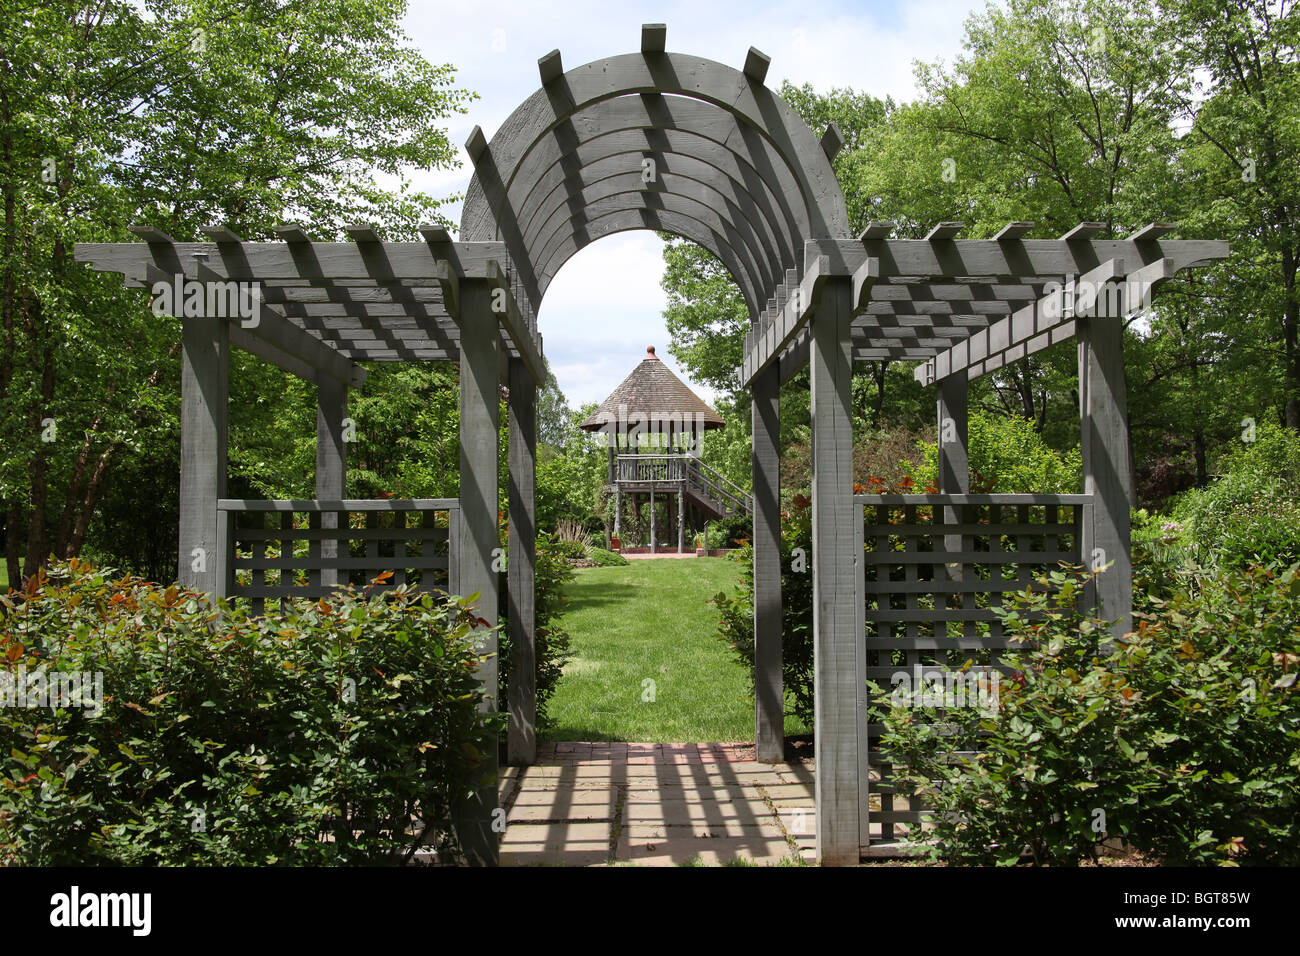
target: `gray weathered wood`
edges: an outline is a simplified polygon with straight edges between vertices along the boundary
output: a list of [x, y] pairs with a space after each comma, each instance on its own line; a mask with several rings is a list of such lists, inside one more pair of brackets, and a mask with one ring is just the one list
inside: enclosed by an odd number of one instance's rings
[[527, 368], [518, 360], [511, 360], [509, 374], [509, 544], [508, 567], [509, 619], [511, 642], [511, 669], [508, 680], [509, 723], [507, 749], [508, 761], [516, 766], [535, 763], [537, 754], [536, 707], [536, 642], [535, 609], [536, 519], [535, 493], [536, 449], [536, 384]]
[[217, 503], [225, 494], [227, 478], [227, 453], [229, 326], [225, 321], [199, 317], [182, 319], [179, 547], [178, 582], [216, 597], [224, 595], [228, 586], [228, 536], [226, 525], [219, 519]]
[[755, 736], [756, 760], [773, 764], [784, 760], [784, 706], [782, 624], [782, 584], [780, 524], [780, 472], [779, 447], [780, 433], [778, 368], [770, 367], [755, 380], [752, 392], [752, 421], [754, 636]]
[[859, 815], [862, 809], [859, 781], [858, 700], [857, 677], [863, 637], [855, 631], [859, 616], [846, 596], [855, 594], [856, 566], [863, 556], [854, 554], [857, 536], [853, 526], [851, 382], [852, 364], [850, 334], [852, 314], [852, 281], [847, 277], [826, 279], [812, 320], [811, 375], [813, 439], [812, 467], [815, 708], [816, 834], [819, 861], [833, 865], [857, 864], [859, 857]]
[[1118, 638], [1132, 629], [1132, 583], [1130, 510], [1135, 504], [1130, 469], [1126, 389], [1121, 320], [1115, 316], [1077, 319], [1081, 444], [1085, 494], [1095, 497], [1082, 529], [1082, 559], [1091, 569], [1110, 564], [1095, 580], [1094, 597], [1100, 605], [1101, 617], [1114, 623], [1113, 632]]
[[[942, 379], [939, 384], [937, 402], [938, 487], [941, 494], [967, 494], [970, 490], [970, 477], [968, 435], [968, 381], [965, 375], [959, 374]], [[949, 534], [944, 536], [944, 550], [949, 553], [960, 552], [962, 548], [961, 534]], [[957, 525], [959, 515], [956, 508], [945, 507], [943, 511], [944, 524]]]
[[[493, 565], [499, 548], [498, 521], [499, 336], [491, 313], [493, 281], [466, 280], [461, 289], [462, 327], [460, 375], [460, 501], [461, 527], [459, 587], [463, 594], [479, 594], [474, 611], [490, 625], [480, 631], [482, 652], [490, 655], [477, 670], [486, 710], [497, 709], [498, 679], [496, 624], [499, 605], [499, 577]], [[497, 752], [494, 746], [483, 756], [491, 783], [485, 783], [471, 796], [457, 801], [456, 828], [463, 849], [471, 865], [496, 865], [498, 854], [498, 838], [492, 827], [493, 812], [497, 807], [496, 767]]]
[[[343, 499], [346, 493], [347, 446], [345, 440], [345, 420], [348, 416], [348, 389], [345, 383], [323, 376], [318, 384], [315, 493], [318, 500]], [[319, 555], [324, 562], [337, 561], [339, 553], [337, 540], [322, 540], [319, 545]], [[325, 589], [345, 582], [336, 571], [327, 568], [321, 571], [320, 582]], [[338, 525], [338, 512], [322, 512], [319, 520], [323, 529], [336, 529]]]

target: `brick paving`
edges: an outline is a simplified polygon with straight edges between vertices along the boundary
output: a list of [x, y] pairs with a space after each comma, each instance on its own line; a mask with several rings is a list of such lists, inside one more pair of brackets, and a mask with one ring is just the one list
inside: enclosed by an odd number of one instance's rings
[[507, 768], [502, 780], [501, 805], [507, 809], [507, 827], [500, 846], [500, 865], [675, 865], [696, 862], [713, 866], [739, 860], [772, 865], [814, 860], [813, 768], [811, 760], [774, 764], [755, 763], [752, 743], [699, 743], [558, 742], [541, 744], [535, 766]]

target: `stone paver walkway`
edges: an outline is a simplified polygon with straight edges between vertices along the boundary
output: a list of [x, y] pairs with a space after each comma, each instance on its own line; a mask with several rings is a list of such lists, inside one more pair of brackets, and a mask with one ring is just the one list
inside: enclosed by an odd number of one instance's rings
[[742, 860], [764, 865], [814, 860], [813, 768], [810, 761], [770, 765], [754, 762], [752, 744], [702, 743], [542, 743], [537, 765], [507, 769], [502, 778], [501, 806], [507, 809], [507, 827], [500, 846], [501, 865], [673, 865], [694, 862], [713, 865]]

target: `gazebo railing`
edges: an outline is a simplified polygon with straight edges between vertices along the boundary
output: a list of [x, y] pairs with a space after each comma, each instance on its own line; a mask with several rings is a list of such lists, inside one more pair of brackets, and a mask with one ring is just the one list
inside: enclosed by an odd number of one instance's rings
[[[260, 613], [267, 599], [318, 598], [345, 584], [386, 590], [406, 583], [437, 592], [457, 593], [460, 506], [458, 499], [383, 499], [287, 500], [219, 499], [218, 504], [219, 525], [224, 525], [227, 551], [227, 596], [251, 599]], [[381, 582], [373, 583], [382, 572], [392, 572]]]
[[680, 482], [686, 480], [687, 464], [687, 457], [682, 455], [660, 454], [658, 455], [619, 455], [617, 461], [617, 480], [626, 483], [645, 483]]
[[[999, 654], [1010, 645], [996, 612], [1006, 594], [1027, 589], [1036, 576], [1065, 564], [1081, 565], [1081, 531], [1094, 498], [1088, 495], [1008, 494], [1004, 495], [855, 495], [859, 534], [856, 603], [860, 616], [859, 687], [871, 681], [888, 693], [901, 674], [904, 680], [942, 680], [942, 672], [970, 661], [974, 672], [988, 676], [1003, 670]], [[865, 688], [859, 698], [859, 734], [865, 733], [864, 775], [870, 797], [861, 819], [861, 847], [894, 842], [898, 826], [920, 825], [926, 812], [919, 806], [904, 806], [895, 792], [892, 767], [881, 762], [877, 747], [883, 728], [868, 719], [874, 702]], [[985, 704], [973, 693], [963, 706]]]

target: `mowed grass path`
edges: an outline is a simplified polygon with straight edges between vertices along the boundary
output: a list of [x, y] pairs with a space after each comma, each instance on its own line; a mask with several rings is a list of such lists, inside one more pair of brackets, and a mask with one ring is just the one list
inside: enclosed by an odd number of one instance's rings
[[[556, 725], [545, 735], [551, 740], [606, 740], [684, 742], [751, 740], [754, 722], [748, 675], [729, 647], [715, 636], [718, 620], [717, 608], [705, 602], [720, 591], [733, 591], [741, 574], [740, 564], [721, 558], [633, 560], [627, 566], [578, 569], [565, 591], [567, 602], [562, 624], [571, 634], [573, 658], [567, 665], [549, 707]], [[653, 680], [654, 701], [644, 701], [648, 680]]]

